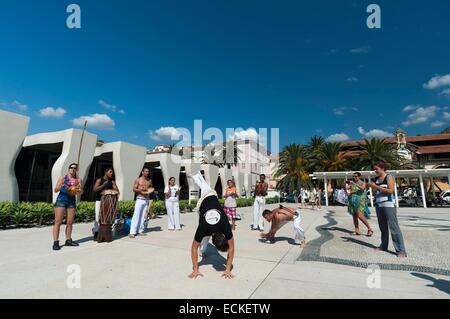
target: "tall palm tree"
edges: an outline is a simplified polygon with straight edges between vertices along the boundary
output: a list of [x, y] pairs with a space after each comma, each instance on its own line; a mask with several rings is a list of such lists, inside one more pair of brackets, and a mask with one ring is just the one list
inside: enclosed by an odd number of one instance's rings
[[326, 143], [321, 147], [318, 159], [319, 159], [319, 164], [323, 171], [329, 172], [333, 172], [345, 170], [347, 166], [347, 160], [344, 156], [342, 151], [342, 147], [341, 143], [338, 142], [334, 143]]
[[317, 160], [320, 156], [321, 151], [322, 147], [326, 144], [325, 139], [321, 136], [314, 135], [310, 140], [308, 144], [307, 143], [307, 147], [309, 151], [307, 155], [309, 160], [310, 160], [312, 166], [311, 169], [313, 171], [317, 171], [321, 169], [320, 161]]
[[308, 152], [307, 147], [297, 144], [291, 144], [284, 148], [280, 155], [278, 168], [273, 176], [276, 178], [281, 178], [277, 183], [276, 188], [279, 190], [291, 192], [298, 190], [303, 187], [307, 187], [311, 185], [311, 182], [309, 174], [309, 163], [307, 157]]
[[311, 137], [309, 142], [308, 147], [312, 149], [313, 150], [319, 150], [325, 143], [325, 139], [321, 136], [313, 135], [315, 136]]
[[393, 168], [398, 168], [402, 167], [404, 161], [397, 151], [395, 144], [389, 143], [384, 139], [371, 138], [373, 139], [365, 139], [363, 143], [357, 147], [363, 152], [356, 160], [356, 169], [363, 170], [371, 170], [374, 164], [379, 161], [383, 161], [389, 164]]

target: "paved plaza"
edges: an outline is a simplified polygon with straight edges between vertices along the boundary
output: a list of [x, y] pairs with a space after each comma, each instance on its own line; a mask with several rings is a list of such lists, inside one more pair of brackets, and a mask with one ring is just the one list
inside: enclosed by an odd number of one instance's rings
[[[375, 231], [374, 238], [351, 236], [352, 226], [351, 218], [342, 206], [320, 211], [304, 209], [302, 225], [306, 232], [308, 243], [305, 249], [294, 246], [292, 224], [288, 224], [280, 230], [275, 244], [266, 244], [259, 241], [259, 233], [250, 231], [252, 216], [251, 208], [241, 208], [237, 211], [244, 217], [238, 224], [235, 234], [236, 252], [234, 266], [235, 280], [226, 280], [219, 277], [224, 269], [226, 255], [217, 253], [213, 246], [209, 247], [208, 256], [200, 262], [200, 269], [205, 277], [193, 280], [187, 277], [191, 269], [190, 248], [198, 220], [197, 213], [182, 214], [183, 231], [168, 232], [166, 216], [151, 220], [147, 236], [131, 239], [127, 237], [118, 238], [111, 243], [98, 244], [92, 241], [90, 224], [75, 224], [73, 238], [80, 243], [80, 247], [63, 247], [61, 251], [51, 251], [51, 227], [0, 231], [0, 298], [262, 298], [266, 299], [281, 298], [450, 298], [450, 268], [448, 243], [450, 239], [450, 211], [443, 209], [400, 209], [399, 218], [410, 258], [399, 260], [391, 253], [377, 252], [372, 248], [379, 244], [379, 233], [375, 213], [370, 221]], [[81, 288], [68, 288], [67, 281], [71, 264], [81, 269]], [[374, 263], [381, 267], [379, 287], [368, 285]]]

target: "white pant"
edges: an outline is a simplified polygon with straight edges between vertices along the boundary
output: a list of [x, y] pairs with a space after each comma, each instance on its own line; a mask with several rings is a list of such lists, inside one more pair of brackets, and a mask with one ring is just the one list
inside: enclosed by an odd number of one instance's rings
[[95, 218], [93, 227], [93, 231], [94, 233], [99, 231], [99, 217], [100, 211], [101, 201], [95, 201]]
[[208, 183], [205, 180], [200, 172], [199, 172], [196, 174], [191, 176], [193, 180], [201, 190], [202, 194], [203, 194], [213, 190], [212, 189]]
[[143, 226], [145, 219], [145, 215], [147, 208], [148, 204], [148, 200], [146, 199], [138, 199], [140, 198], [136, 199], [135, 207], [131, 223], [130, 230], [130, 234], [134, 235], [138, 233], [143, 231]]
[[295, 242], [296, 244], [300, 244], [304, 239], [305, 241], [305, 233], [301, 226], [300, 225], [302, 219], [301, 216], [300, 211], [298, 208], [296, 211], [298, 214], [298, 216], [294, 217], [294, 232]]
[[212, 237], [210, 236], [205, 236], [202, 240], [200, 246], [200, 250], [202, 255], [206, 252], [210, 238]]
[[167, 212], [168, 220], [168, 229], [177, 229], [177, 230], [181, 229], [180, 222], [180, 216], [179, 201], [166, 200], [165, 203]]
[[265, 197], [261, 196], [256, 196], [255, 199], [253, 209], [254, 214], [253, 225], [253, 229], [255, 229], [259, 227], [260, 230], [264, 230], [263, 219], [262, 214], [264, 210], [265, 206]]

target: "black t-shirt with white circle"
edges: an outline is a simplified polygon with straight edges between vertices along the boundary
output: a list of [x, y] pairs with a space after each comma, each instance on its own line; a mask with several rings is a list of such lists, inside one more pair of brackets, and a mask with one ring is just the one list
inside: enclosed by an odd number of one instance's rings
[[194, 240], [197, 242], [201, 242], [204, 237], [210, 236], [214, 233], [223, 233], [227, 240], [231, 240], [233, 237], [231, 226], [225, 213], [216, 196], [209, 196], [204, 199], [201, 205], [199, 212], [199, 225], [195, 234]]

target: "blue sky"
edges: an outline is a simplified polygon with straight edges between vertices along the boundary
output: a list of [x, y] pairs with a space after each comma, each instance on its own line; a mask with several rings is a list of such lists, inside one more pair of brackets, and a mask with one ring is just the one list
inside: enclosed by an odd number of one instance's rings
[[[440, 132], [450, 124], [450, 6], [449, 0], [413, 1], [333, 1], [197, 0], [187, 1], [49, 0], [31, 1], [2, 0], [0, 4], [0, 108], [20, 112], [31, 117], [29, 134], [72, 127], [81, 122], [80, 117], [96, 114], [88, 129], [107, 141], [123, 140], [148, 146], [165, 142], [164, 133], [178, 127], [192, 128], [194, 119], [203, 119], [203, 127], [234, 128], [280, 128], [280, 146], [292, 143], [306, 143], [314, 133], [334, 140], [357, 139], [391, 133], [400, 125], [411, 135]], [[66, 27], [66, 6], [75, 2], [81, 6], [82, 29], [74, 31]], [[366, 6], [374, 2], [381, 6], [382, 28], [378, 30], [366, 28]]]

